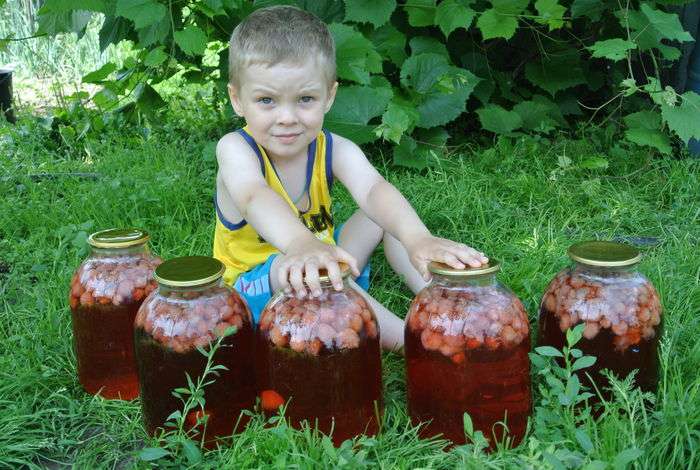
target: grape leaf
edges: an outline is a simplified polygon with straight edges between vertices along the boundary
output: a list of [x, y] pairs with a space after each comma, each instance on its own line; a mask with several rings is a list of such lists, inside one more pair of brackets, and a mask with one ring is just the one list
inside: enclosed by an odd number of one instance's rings
[[584, 16], [594, 21], [600, 20], [602, 14], [608, 7], [607, 2], [602, 0], [574, 0], [571, 6], [571, 16], [575, 18]]
[[629, 50], [636, 49], [637, 45], [632, 41], [624, 40], [620, 38], [614, 38], [612, 39], [604, 40], [596, 42], [587, 48], [592, 52], [592, 57], [597, 58], [606, 58], [615, 61], [624, 60], [627, 56]]
[[372, 42], [350, 26], [342, 24], [330, 24], [329, 28], [335, 40], [337, 57], [342, 59], [337, 63], [337, 72], [339, 77], [345, 79], [357, 82], [363, 84], [368, 84], [370, 80], [370, 72], [381, 72], [381, 57], [374, 49]]
[[107, 13], [107, 8], [105, 0], [81, 0], [79, 3], [74, 0], [46, 0], [38, 11], [39, 15], [50, 13], [60, 13], [71, 12], [76, 10], [95, 11], [93, 12]]
[[181, 30], [174, 33], [174, 39], [177, 44], [184, 53], [190, 56], [199, 55], [203, 55], [207, 45], [207, 36], [198, 26], [190, 25]]
[[370, 39], [374, 45], [376, 51], [384, 57], [388, 58], [391, 62], [400, 67], [407, 57], [405, 49], [406, 41], [406, 36], [391, 24], [387, 24], [377, 29], [370, 34]]
[[423, 53], [435, 53], [444, 56], [449, 62], [449, 53], [445, 44], [433, 38], [425, 36], [418, 36], [410, 39], [409, 45], [412, 55], [416, 56]]
[[535, 19], [539, 23], [548, 25], [550, 31], [561, 28], [564, 24], [563, 16], [566, 11], [566, 8], [559, 4], [557, 0], [537, 0], [535, 3], [535, 7], [541, 17]]
[[681, 95], [681, 103], [674, 106], [665, 103], [661, 105], [663, 119], [670, 129], [676, 133], [686, 145], [691, 138], [700, 139], [700, 119], [697, 117], [700, 116], [700, 95], [692, 91], [688, 91]]
[[394, 97], [388, 106], [382, 117], [382, 124], [375, 129], [375, 133], [381, 137], [399, 144], [403, 135], [412, 131], [419, 118], [419, 114], [413, 103], [398, 97]]
[[454, 30], [461, 27], [468, 31], [476, 12], [468, 6], [473, 2], [470, 0], [443, 0], [437, 7], [435, 15], [435, 21], [447, 38]]
[[693, 37], [688, 32], [684, 30], [676, 13], [667, 13], [653, 8], [644, 2], [640, 8], [641, 12], [648, 20], [652, 27], [661, 37], [672, 40], [677, 40], [681, 42], [694, 41]]
[[377, 138], [373, 131], [375, 126], [367, 125], [371, 119], [382, 114], [392, 96], [392, 91], [388, 88], [376, 88], [365, 86], [352, 85], [339, 88], [334, 104], [326, 116], [324, 124], [332, 131], [350, 139], [357, 144], [369, 143]]
[[124, 17], [133, 21], [136, 29], [139, 29], [156, 23], [164, 17], [167, 11], [165, 6], [156, 2], [155, 0], [117, 0], [116, 7], [116, 15]]
[[401, 82], [405, 87], [409, 87], [420, 93], [426, 93], [432, 90], [443, 76], [450, 70], [450, 66], [447, 60], [444, 56], [433, 53], [424, 53], [417, 55], [413, 55], [408, 58], [402, 66], [400, 74]]
[[454, 88], [452, 92], [448, 93], [442, 91], [429, 93], [423, 96], [421, 102], [417, 107], [420, 117], [417, 126], [425, 128], [429, 128], [445, 124], [455, 119], [466, 110], [466, 102], [474, 88], [481, 79], [477, 77], [467, 70], [455, 67], [451, 67], [449, 76], [454, 78]]
[[404, 5], [404, 9], [408, 14], [408, 21], [410, 25], [415, 27], [428, 26], [432, 26], [435, 20], [436, 6], [436, 0], [412, 0]]
[[505, 15], [492, 8], [483, 12], [477, 21], [477, 27], [482, 33], [483, 39], [486, 40], [496, 38], [501, 38], [510, 39], [514, 34], [517, 28], [518, 22], [515, 17]]
[[518, 113], [514, 111], [508, 111], [500, 106], [495, 104], [489, 104], [476, 111], [483, 128], [492, 132], [499, 134], [507, 134], [521, 127], [523, 122]]
[[586, 83], [578, 54], [575, 50], [554, 53], [542, 58], [541, 62], [531, 62], [526, 65], [525, 75], [528, 81], [546, 91], [553, 97], [559, 91]]
[[396, 0], [345, 0], [345, 21], [351, 21], [361, 23], [370, 23], [376, 27], [386, 24], [391, 16], [396, 7]]

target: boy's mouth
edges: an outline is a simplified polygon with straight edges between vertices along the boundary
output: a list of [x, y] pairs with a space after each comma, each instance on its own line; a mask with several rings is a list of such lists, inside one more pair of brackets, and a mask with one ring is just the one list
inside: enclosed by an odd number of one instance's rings
[[275, 135], [276, 138], [283, 143], [291, 143], [295, 141], [301, 134], [302, 133], [289, 133], [287, 134], [281, 134]]

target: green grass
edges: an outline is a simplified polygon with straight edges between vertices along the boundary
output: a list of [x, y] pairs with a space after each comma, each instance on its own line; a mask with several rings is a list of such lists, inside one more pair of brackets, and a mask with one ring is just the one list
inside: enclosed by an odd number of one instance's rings
[[[526, 305], [534, 331], [538, 301], [549, 279], [567, 264], [565, 249], [571, 242], [594, 237], [657, 237], [660, 244], [643, 248], [645, 256], [640, 268], [659, 289], [665, 308], [665, 329], [661, 348], [662, 378], [654, 409], [643, 409], [639, 393], [623, 389], [597, 422], [584, 412], [578, 419], [535, 394], [536, 411], [526, 441], [517, 449], [485, 454], [469, 445], [443, 451], [444, 442], [419, 440], [406, 415], [403, 358], [394, 354], [384, 354], [386, 421], [382, 434], [335, 450], [313, 431], [295, 431], [281, 425], [266, 428], [260, 416], [228, 446], [204, 455], [204, 468], [284, 467], [479, 468], [602, 468], [625, 467], [623, 456], [641, 450], [632, 465], [638, 468], [697, 468], [700, 464], [700, 341], [700, 294], [697, 249], [700, 238], [700, 161], [651, 158], [642, 152], [610, 157], [608, 170], [582, 170], [577, 164], [588, 155], [606, 153], [609, 141], [523, 138], [499, 140], [492, 148], [467, 150], [437, 167], [421, 172], [389, 167], [374, 150], [370, 151], [379, 169], [408, 197], [433, 233], [470, 244], [503, 261], [501, 281], [510, 286]], [[184, 100], [178, 103], [161, 127], [154, 127], [149, 134], [116, 121], [112, 129], [68, 147], [30, 117], [23, 115], [17, 127], [0, 127], [0, 217], [0, 466], [103, 468], [148, 467], [136, 457], [140, 448], [157, 445], [142, 431], [139, 402], [107, 401], [84, 394], [77, 381], [70, 320], [66, 299], [71, 274], [86, 254], [85, 237], [90, 231], [113, 226], [135, 225], [151, 231], [153, 251], [164, 257], [210, 253], [214, 218], [211, 200], [216, 170], [210, 143], [235, 124], [220, 122], [218, 114]], [[374, 256], [371, 293], [403, 317], [412, 297], [382, 259], [380, 248]], [[347, 217], [355, 207], [341, 187], [336, 189], [336, 220]], [[98, 172], [97, 180], [67, 176], [31, 178], [31, 174], [63, 174], [73, 172]], [[564, 169], [556, 163], [562, 154], [572, 159], [572, 165]], [[575, 438], [576, 429], [591, 439], [591, 448]], [[186, 466], [188, 461], [180, 454], [170, 464]], [[533, 372], [536, 385], [543, 380]]]

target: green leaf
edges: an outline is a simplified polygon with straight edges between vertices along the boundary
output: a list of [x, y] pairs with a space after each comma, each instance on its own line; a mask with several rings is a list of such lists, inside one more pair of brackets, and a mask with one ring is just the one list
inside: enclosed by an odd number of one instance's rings
[[496, 38], [501, 38], [510, 39], [514, 34], [517, 28], [518, 22], [516, 18], [512, 16], [508, 16], [498, 12], [496, 9], [489, 9], [482, 13], [477, 22], [477, 27], [482, 33], [483, 39], [486, 40]]
[[348, 80], [354, 81], [365, 85], [369, 83], [370, 77], [370, 72], [381, 72], [381, 57], [374, 49], [372, 42], [350, 26], [341, 24], [331, 24], [329, 28], [335, 40], [337, 56], [343, 59], [337, 63], [337, 72], [339, 77]]
[[414, 56], [425, 53], [430, 53], [442, 55], [449, 61], [450, 60], [449, 53], [445, 44], [433, 38], [425, 36], [416, 36], [410, 40], [409, 45], [411, 51], [411, 55]]
[[491, 0], [492, 5], [498, 12], [506, 14], [515, 15], [519, 15], [526, 9], [530, 2], [530, 0]]
[[399, 145], [394, 147], [394, 163], [398, 165], [420, 169], [425, 168], [438, 161], [438, 155], [443, 153], [448, 136], [447, 132], [441, 128], [436, 128], [416, 133], [416, 140], [408, 135], [404, 135]]
[[566, 8], [559, 4], [557, 0], [537, 0], [535, 3], [535, 7], [539, 14], [540, 18], [536, 18], [537, 23], [548, 25], [550, 31], [561, 28], [564, 24], [563, 16], [566, 11]]
[[592, 53], [592, 57], [597, 58], [607, 58], [616, 61], [622, 60], [626, 58], [629, 51], [637, 48], [637, 44], [631, 41], [625, 40], [619, 38], [615, 38], [601, 41], [598, 41], [588, 48]]
[[541, 347], [536, 347], [535, 350], [538, 354], [542, 356], [553, 357], [563, 357], [563, 356], [562, 352], [550, 346], [539, 346]]
[[424, 53], [417, 55], [413, 55], [406, 60], [402, 66], [400, 74], [401, 82], [405, 87], [410, 88], [419, 93], [426, 93], [434, 89], [442, 77], [450, 71], [451, 67], [445, 57], [441, 55], [433, 53]]
[[[597, 358], [594, 356], [583, 356], [578, 359], [573, 363], [572, 367], [572, 371], [576, 371], [582, 369], [587, 368], [591, 366], [596, 362]], [[607, 168], [607, 159], [605, 162]]]
[[640, 129], [637, 128], [633, 129], [627, 129], [625, 132], [625, 138], [629, 141], [641, 146], [649, 146], [655, 148], [660, 152], [667, 155], [671, 154], [672, 150], [668, 136], [662, 132], [657, 130], [656, 131], [645, 129]]
[[139, 459], [146, 461], [153, 461], [158, 460], [171, 454], [165, 449], [158, 447], [148, 447], [141, 450], [138, 455]]
[[594, 21], [600, 20], [602, 14], [608, 7], [607, 2], [599, 0], [574, 0], [571, 6], [571, 17], [576, 18], [584, 16]]
[[555, 103], [544, 97], [539, 95], [534, 95], [532, 100], [522, 101], [513, 107], [513, 111], [517, 112], [523, 121], [522, 129], [546, 132], [565, 125], [566, 123], [558, 107]]
[[643, 455], [643, 451], [639, 449], [635, 448], [630, 448], [624, 450], [617, 454], [613, 462], [614, 470], [624, 470], [628, 468], [629, 464]]
[[190, 464], [194, 465], [200, 463], [202, 459], [202, 455], [200, 450], [194, 442], [191, 439], [185, 438], [182, 441], [183, 454], [184, 454]]
[[42, 7], [38, 10], [38, 14], [59, 13], [71, 12], [76, 10], [95, 11], [93, 12], [107, 13], [107, 7], [104, 0], [81, 0], [77, 2], [74, 0], [46, 0]]
[[168, 17], [165, 16], [158, 22], [138, 30], [139, 46], [143, 48], [147, 48], [152, 45], [156, 45], [164, 43], [171, 30], [171, 23]]
[[165, 61], [168, 57], [168, 54], [165, 53], [162, 46], [149, 51], [147, 55], [144, 60], [144, 64], [149, 67], [154, 67], [159, 65]]
[[[343, 0], [327, 0], [323, 1], [313, 0], [296, 0], [294, 3], [300, 8], [313, 14], [319, 18], [324, 22], [328, 24], [342, 22], [345, 14]], [[244, 5], [250, 3], [249, 0], [235, 0]], [[275, 0], [272, 4], [277, 4], [281, 2]], [[237, 9], [243, 8], [242, 6], [238, 6]]]
[[428, 26], [432, 26], [435, 20], [436, 6], [436, 0], [411, 0], [403, 7], [408, 14], [408, 21], [410, 25], [415, 27]]
[[104, 21], [99, 33], [100, 52], [104, 52], [107, 47], [111, 44], [118, 44], [121, 40], [126, 39], [133, 30], [130, 21], [124, 18], [107, 16]]
[[606, 169], [609, 164], [608, 160], [604, 158], [596, 156], [592, 156], [584, 158], [578, 165], [580, 167], [578, 168], [595, 170], [602, 169]]
[[684, 30], [676, 13], [667, 13], [653, 8], [644, 2], [640, 8], [642, 13], [648, 20], [655, 31], [662, 37], [671, 40], [676, 40], [683, 42], [694, 41], [693, 37], [688, 32]]
[[373, 131], [375, 126], [367, 125], [371, 119], [382, 114], [392, 96], [392, 89], [382, 88], [374, 88], [363, 86], [352, 85], [339, 88], [334, 104], [326, 116], [324, 124], [329, 129], [351, 140], [357, 144], [369, 143], [377, 138]]
[[642, 146], [650, 146], [655, 148], [665, 154], [670, 154], [672, 150], [668, 136], [661, 131], [661, 115], [653, 111], [642, 111], [630, 114], [624, 117], [624, 121], [628, 128], [625, 132], [625, 138], [629, 141]]
[[199, 27], [190, 25], [180, 31], [176, 31], [174, 34], [175, 41], [182, 51], [189, 56], [199, 55], [203, 55], [207, 45], [207, 36]]
[[165, 6], [153, 0], [117, 0], [116, 7], [116, 15], [124, 17], [133, 20], [136, 30], [156, 23], [164, 17], [167, 11]]
[[594, 446], [590, 438], [587, 433], [582, 429], [580, 428], [575, 430], [575, 436], [579, 444], [586, 453], [590, 453], [594, 448]]
[[145, 114], [150, 116], [154, 116], [156, 111], [166, 106], [167, 104], [154, 88], [149, 84], [142, 82], [135, 87], [133, 94], [136, 100], [139, 110]]
[[557, 52], [542, 58], [541, 62], [531, 62], [526, 65], [525, 75], [528, 81], [546, 91], [553, 97], [559, 91], [564, 90], [582, 84], [586, 83], [577, 50], [569, 50], [564, 52]]
[[362, 23], [370, 23], [376, 27], [382, 26], [388, 21], [396, 7], [396, 0], [345, 0], [345, 21], [352, 21]]
[[412, 131], [419, 119], [419, 114], [412, 102], [397, 97], [393, 97], [382, 117], [382, 123], [375, 131], [381, 137], [399, 144], [403, 135]]
[[423, 169], [427, 166], [427, 162], [416, 152], [417, 144], [413, 138], [405, 134], [398, 145], [393, 148], [393, 161], [396, 165], [401, 166], [419, 169]]
[[0, 38], [0, 53], [6, 51], [10, 42], [12, 35], [10, 37], [6, 38]]
[[569, 399], [569, 403], [572, 403], [578, 394], [580, 390], [581, 385], [577, 375], [572, 375], [568, 377], [567, 382], [565, 393]]
[[99, 69], [89, 73], [82, 77], [82, 83], [99, 83], [104, 80], [113, 72], [118, 68], [114, 63], [109, 62], [100, 67]]
[[679, 105], [672, 106], [668, 104], [661, 105], [663, 119], [670, 129], [677, 134], [682, 141], [687, 144], [691, 138], [700, 139], [700, 95], [688, 90], [681, 97], [681, 101]]
[[429, 93], [423, 96], [417, 108], [420, 116], [417, 126], [425, 128], [429, 128], [443, 125], [455, 119], [465, 111], [466, 106], [466, 102], [474, 89], [481, 79], [466, 70], [455, 67], [451, 67], [447, 79], [452, 81], [453, 90], [451, 92], [439, 91]]
[[508, 111], [496, 104], [489, 104], [476, 111], [482, 126], [485, 129], [498, 134], [506, 134], [521, 127], [523, 123], [518, 113], [514, 111]]
[[38, 16], [38, 23], [37, 34], [55, 35], [61, 33], [66, 33], [73, 32], [81, 36], [84, 32], [87, 25], [92, 17], [92, 12], [81, 10], [58, 13], [49, 13]]
[[583, 336], [583, 332], [585, 327], [585, 323], [580, 323], [575, 326], [571, 328], [567, 329], [566, 334], [567, 346], [572, 347], [580, 341]]
[[461, 27], [468, 31], [476, 12], [468, 6], [473, 2], [470, 0], [443, 0], [437, 7], [435, 17], [435, 21], [447, 38], [454, 30]]
[[370, 38], [377, 52], [388, 59], [400, 68], [407, 56], [405, 49], [406, 43], [406, 36], [391, 24], [387, 24], [376, 30], [371, 33]]

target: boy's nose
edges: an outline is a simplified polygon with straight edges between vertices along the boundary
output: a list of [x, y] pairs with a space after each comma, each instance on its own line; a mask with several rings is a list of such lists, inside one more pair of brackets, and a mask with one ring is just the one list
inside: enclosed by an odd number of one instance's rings
[[293, 108], [289, 106], [281, 106], [279, 110], [277, 117], [277, 124], [282, 125], [288, 125], [297, 123], [297, 117], [295, 112]]

